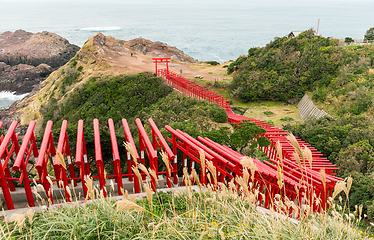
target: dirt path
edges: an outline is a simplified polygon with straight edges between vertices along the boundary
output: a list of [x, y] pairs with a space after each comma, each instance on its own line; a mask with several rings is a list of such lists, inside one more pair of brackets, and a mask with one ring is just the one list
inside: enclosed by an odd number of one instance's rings
[[[151, 56], [139, 54], [133, 54], [132, 58], [130, 51], [128, 52], [123, 52], [117, 53], [117, 56], [107, 56], [108, 63], [113, 67], [112, 71], [124, 71], [133, 73], [144, 72], [144, 71], [153, 72], [155, 71], [155, 67]], [[193, 78], [197, 75], [203, 76], [203, 79], [209, 80], [222, 79], [223, 76], [215, 74], [209, 74], [208, 72], [191, 67], [189, 64], [185, 63], [171, 62], [169, 65], [169, 69], [179, 74], [182, 70], [182, 76], [186, 78]], [[162, 69], [166, 65], [162, 64], [158, 66]]]

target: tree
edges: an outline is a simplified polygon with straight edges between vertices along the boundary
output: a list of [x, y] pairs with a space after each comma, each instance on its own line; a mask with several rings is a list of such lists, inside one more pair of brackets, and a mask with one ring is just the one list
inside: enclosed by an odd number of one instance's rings
[[226, 127], [221, 127], [219, 130], [215, 129], [210, 130], [212, 131], [207, 131], [202, 133], [202, 137], [206, 137], [215, 142], [221, 144], [226, 144], [226, 145], [230, 143], [230, 139], [229, 136], [231, 135], [230, 128]]
[[345, 43], [349, 44], [348, 45], [353, 42], [354, 42], [354, 39], [350, 37], [346, 37], [345, 39]]
[[234, 129], [232, 133], [228, 127], [222, 127], [218, 130], [214, 129], [210, 131], [206, 131], [201, 133], [201, 137], [207, 137], [212, 140], [220, 144], [228, 145], [234, 150], [239, 152], [243, 154], [243, 149], [248, 148], [250, 155], [254, 153], [254, 149], [260, 147], [264, 147], [269, 146], [271, 142], [265, 137], [261, 137], [260, 135], [266, 133], [266, 130], [259, 126], [253, 123], [248, 120], [244, 120], [239, 124], [233, 124]]
[[364, 36], [364, 40], [374, 40], [374, 27], [371, 28], [367, 30], [365, 35]]
[[263, 134], [267, 132], [262, 127], [257, 125], [253, 123], [248, 120], [244, 120], [239, 124], [241, 125], [237, 125], [233, 133], [230, 137], [230, 142], [231, 146], [234, 150], [238, 149], [240, 153], [246, 147], [250, 147], [248, 148], [254, 149], [258, 147], [265, 147], [270, 145], [270, 141], [267, 138], [263, 137], [259, 137], [260, 134]]

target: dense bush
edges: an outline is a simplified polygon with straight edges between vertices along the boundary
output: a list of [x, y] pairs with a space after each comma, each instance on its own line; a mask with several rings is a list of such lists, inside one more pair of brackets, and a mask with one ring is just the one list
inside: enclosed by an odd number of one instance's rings
[[344, 42], [348, 44], [352, 43], [353, 41], [354, 43], [354, 39], [350, 37], [346, 37]]
[[176, 122], [180, 122], [191, 121], [196, 123], [200, 131], [204, 131], [209, 130], [215, 127], [215, 122], [222, 123], [227, 121], [227, 114], [224, 109], [215, 104], [210, 104], [207, 102], [188, 97], [176, 92], [174, 92], [161, 99], [156, 103], [139, 111], [138, 117], [143, 121], [147, 121], [148, 118], [152, 118], [158, 126], [164, 126]]
[[289, 131], [309, 143], [320, 151], [330, 160], [335, 164], [340, 151], [347, 148], [352, 145], [361, 141], [365, 141], [372, 146], [374, 146], [374, 118], [370, 116], [363, 115], [359, 116], [354, 116], [346, 118], [334, 119], [327, 117], [316, 120], [315, 118], [302, 123], [293, 125], [289, 124], [285, 125], [284, 129]]
[[371, 28], [367, 30], [365, 35], [364, 36], [364, 40], [373, 41], [374, 39], [374, 27]]
[[[302, 33], [298, 37], [290, 39], [286, 37], [276, 38], [265, 47], [249, 49], [247, 56], [242, 56], [228, 66], [228, 73], [235, 73], [231, 87], [233, 94], [239, 97], [242, 101], [271, 100], [285, 101], [295, 98], [301, 98], [306, 91], [316, 91], [312, 99], [322, 101], [328, 100], [331, 105], [334, 98], [343, 95], [348, 106], [338, 114], [343, 115], [349, 112], [357, 115], [368, 110], [372, 105], [367, 96], [373, 94], [373, 76], [368, 73], [370, 67], [373, 67], [374, 51], [374, 46], [349, 47], [339, 46], [337, 40], [314, 35], [312, 29]], [[352, 84], [362, 89], [358, 92], [352, 89]]]
[[[93, 124], [95, 118], [99, 119], [103, 159], [112, 159], [111, 142], [108, 127], [108, 118], [113, 119], [117, 133], [117, 139], [121, 153], [125, 152], [122, 145], [124, 138], [121, 120], [126, 118], [136, 143], [138, 139], [138, 133], [135, 119], [139, 117], [148, 132], [148, 119], [152, 118], [160, 129], [169, 124], [187, 132], [196, 137], [204, 131], [208, 131], [216, 127], [218, 123], [228, 122], [225, 110], [216, 105], [185, 96], [176, 92], [172, 92], [172, 88], [166, 85], [163, 80], [149, 73], [142, 73], [137, 75], [127, 76], [119, 76], [111, 78], [93, 78], [81, 86], [76, 88], [59, 102], [55, 97], [50, 97], [49, 101], [41, 107], [40, 111], [44, 117], [44, 125], [51, 119], [54, 123], [53, 130], [57, 142], [62, 121], [66, 119], [68, 123], [68, 131], [69, 137], [72, 141], [70, 145], [74, 153], [75, 142], [77, 131], [77, 124], [80, 119], [84, 120], [85, 141], [91, 166], [95, 170]], [[75, 69], [67, 68], [62, 77], [63, 87], [65, 80]], [[112, 170], [111, 161], [104, 161], [109, 175]], [[188, 122], [190, 127], [184, 128], [187, 124]], [[122, 170], [126, 172], [127, 168]]]
[[[123, 118], [135, 116], [137, 112], [146, 107], [151, 105], [171, 92], [171, 88], [162, 82], [162, 80], [148, 73], [144, 73], [132, 76], [120, 76], [109, 79], [92, 79], [81, 87], [76, 89], [68, 96], [63, 104], [58, 103], [52, 100], [44, 121], [52, 120], [58, 123], [64, 119], [76, 123], [80, 118], [88, 122], [92, 122], [96, 117], [101, 122], [106, 122], [110, 117], [117, 123]], [[69, 75], [64, 78], [63, 83]]]
[[209, 64], [210, 65], [215, 66], [220, 65], [220, 63], [216, 61], [206, 61], [205, 63]]
[[74, 58], [69, 61], [70, 65], [69, 63], [70, 68], [74, 68], [77, 64], [78, 63], [76, 59]]

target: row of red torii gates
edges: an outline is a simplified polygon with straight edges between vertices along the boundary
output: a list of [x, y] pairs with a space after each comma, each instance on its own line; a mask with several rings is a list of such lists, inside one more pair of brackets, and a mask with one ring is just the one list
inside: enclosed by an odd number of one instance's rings
[[[3, 196], [8, 209], [14, 209], [11, 193], [16, 190], [14, 181], [18, 181], [23, 187], [30, 207], [35, 206], [35, 196], [32, 191], [30, 182], [35, 181], [42, 185], [50, 203], [54, 202], [50, 181], [56, 181], [59, 188], [63, 189], [66, 201], [72, 201], [72, 197], [69, 189], [79, 181], [82, 185], [84, 197], [88, 194], [85, 176], [92, 174], [88, 159], [94, 157], [97, 169], [97, 175], [91, 177], [99, 180], [100, 189], [106, 198], [107, 193], [105, 186], [107, 179], [114, 179], [119, 195], [123, 195], [123, 177], [128, 177], [134, 184], [135, 194], [140, 192], [140, 180], [132, 170], [138, 163], [147, 164], [149, 168], [156, 172], [156, 176], [151, 176], [151, 186], [156, 192], [156, 179], [160, 175], [166, 175], [166, 184], [168, 188], [178, 185], [178, 180], [183, 174], [177, 171], [179, 162], [191, 172], [194, 168], [208, 171], [207, 166], [205, 170], [201, 169], [200, 151], [203, 151], [206, 159], [214, 164], [218, 182], [227, 183], [236, 177], [243, 176], [243, 168], [241, 161], [244, 156], [223, 145], [218, 144], [207, 138], [199, 137], [195, 139], [180, 130], [165, 126], [166, 130], [170, 132], [172, 137], [165, 139], [152, 119], [148, 120], [151, 130], [151, 140], [139, 118], [135, 121], [138, 128], [139, 148], [135, 146], [134, 140], [126, 119], [121, 119], [126, 139], [120, 139], [130, 144], [135, 151], [131, 154], [126, 150], [126, 159], [120, 159], [118, 144], [113, 121], [109, 118], [108, 123], [111, 142], [113, 171], [113, 175], [106, 175], [104, 168], [104, 160], [102, 156], [99, 126], [99, 122], [96, 118], [93, 122], [95, 156], [87, 156], [87, 151], [85, 142], [84, 123], [81, 119], [78, 123], [77, 135], [74, 158], [71, 151], [67, 129], [68, 122], [63, 120], [56, 148], [52, 132], [53, 121], [49, 121], [46, 126], [41, 144], [37, 146], [34, 130], [36, 122], [31, 121], [21, 143], [19, 137], [16, 133], [18, 122], [14, 121], [8, 128], [5, 135], [0, 137], [0, 180]], [[327, 207], [327, 198], [331, 195], [337, 181], [343, 180], [334, 176], [337, 168], [306, 142], [296, 138], [299, 145], [307, 147], [311, 150], [313, 159], [311, 165], [305, 163], [300, 167], [296, 162], [295, 149], [286, 138], [289, 133], [268, 123], [233, 113], [227, 99], [192, 82], [174, 73], [168, 69], [169, 58], [154, 58], [157, 75], [163, 77], [169, 85], [188, 96], [206, 100], [211, 103], [216, 103], [227, 111], [229, 122], [238, 123], [244, 120], [249, 120], [264, 128], [267, 132], [262, 135], [271, 141], [271, 146], [260, 149], [269, 157], [269, 161], [252, 160], [258, 169], [254, 174], [251, 186], [259, 191], [264, 197], [259, 198], [258, 205], [271, 209], [275, 194], [279, 194], [300, 205], [305, 202], [312, 207], [314, 211], [324, 211]], [[284, 187], [280, 190], [277, 170], [279, 162], [279, 156], [276, 147], [278, 141], [282, 147], [282, 163], [281, 170], [283, 175]], [[29, 160], [33, 156], [38, 174], [38, 180], [31, 179], [27, 170]], [[165, 164], [159, 158], [161, 150], [168, 155], [168, 171], [159, 171], [160, 164]], [[52, 160], [54, 175], [50, 180], [47, 168], [48, 159]], [[201, 174], [201, 183], [208, 184], [207, 174]], [[158, 69], [157, 63], [167, 63], [167, 69]], [[320, 172], [321, 168], [325, 170], [326, 174], [324, 183]], [[74, 165], [80, 169], [78, 175], [74, 170]], [[180, 150], [182, 159], [178, 159], [177, 154]], [[127, 173], [120, 172], [126, 165]], [[146, 180], [146, 175], [142, 173], [142, 181]], [[0, 122], [0, 130], [4, 124]]]

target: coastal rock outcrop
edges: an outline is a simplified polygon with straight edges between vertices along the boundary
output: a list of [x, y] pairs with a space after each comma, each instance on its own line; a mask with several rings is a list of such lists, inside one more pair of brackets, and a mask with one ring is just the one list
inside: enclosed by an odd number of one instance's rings
[[80, 48], [78, 46], [71, 44], [65, 39], [54, 33], [44, 31], [40, 33], [32, 33], [22, 30], [18, 30], [14, 32], [5, 32], [0, 35], [0, 62], [4, 62], [11, 66], [22, 64], [37, 66], [43, 63], [47, 64], [53, 68], [56, 68], [63, 65], [73, 57]]
[[165, 43], [159, 42], [153, 42], [149, 40], [142, 38], [137, 38], [132, 40], [128, 41], [129, 47], [132, 51], [143, 53], [141, 54], [148, 55], [154, 57], [171, 57], [171, 60], [176, 60], [176, 61], [193, 63], [197, 61], [191, 57], [175, 47], [170, 46]]
[[[15, 102], [10, 106], [4, 109], [0, 109], [0, 121], [4, 122], [4, 126], [9, 126], [13, 120], [18, 120], [21, 126], [27, 126], [31, 120], [36, 120], [37, 124], [34, 130], [37, 132], [42, 130], [43, 119], [50, 106], [57, 103], [63, 105], [71, 95], [73, 91], [92, 79], [98, 79], [111, 78], [117, 75], [140, 73], [141, 72], [154, 72], [154, 65], [152, 57], [170, 57], [173, 61], [169, 66], [171, 70], [173, 68], [178, 70], [182, 69], [185, 74], [191, 72], [192, 77], [201, 73], [190, 67], [188, 63], [195, 63], [196, 60], [174, 47], [169, 46], [165, 43], [155, 42], [141, 38], [126, 41], [107, 36], [101, 33], [97, 33], [89, 38], [82, 47], [74, 56], [67, 58], [67, 62], [62, 66], [55, 70], [53, 65], [48, 64], [39, 65], [30, 67], [20, 64], [12, 66], [9, 62], [0, 64], [0, 80], [2, 75], [7, 82], [17, 85], [18, 81], [12, 81], [15, 79], [14, 72], [25, 75], [30, 74], [31, 70], [36, 71], [40, 76], [45, 74], [48, 78], [36, 85], [31, 93], [21, 100]], [[49, 74], [51, 69], [56, 71]], [[19, 41], [15, 39], [15, 44]], [[29, 34], [24, 33], [26, 37]], [[0, 41], [0, 50], [2, 46]]]
[[77, 52], [80, 48], [78, 46], [71, 44], [65, 39], [56, 34], [47, 32], [37, 33], [32, 33], [22, 30], [18, 30], [14, 32], [8, 31], [0, 34], [0, 91], [10, 91], [19, 94], [29, 93], [54, 70], [68, 62]]
[[159, 42], [153, 42], [149, 40], [142, 38], [138, 38], [127, 41], [116, 39], [110, 36], [106, 36], [102, 33], [98, 33], [92, 37], [92, 44], [96, 49], [99, 53], [110, 52], [121, 53], [130, 51], [130, 52], [143, 54], [144, 55], [154, 57], [169, 57], [173, 60], [186, 63], [195, 63], [196, 60], [175, 47], [170, 46], [165, 43]]
[[42, 81], [53, 71], [52, 67], [46, 64], [41, 64], [36, 67], [31, 65], [20, 64], [13, 66], [8, 65], [4, 62], [0, 62], [0, 91], [14, 91], [18, 94], [22, 94], [31, 92], [35, 86], [36, 86]]

